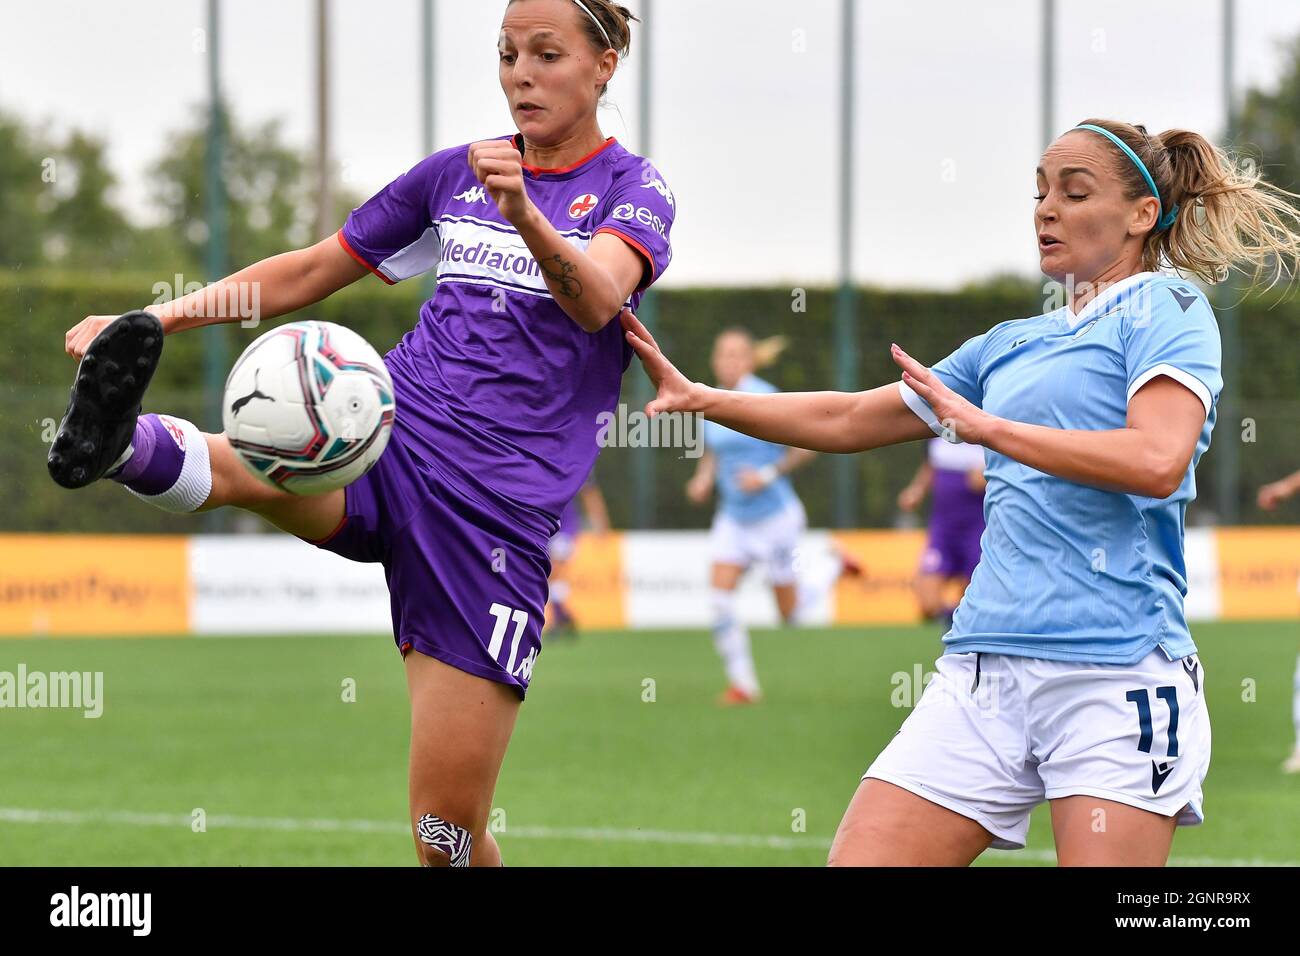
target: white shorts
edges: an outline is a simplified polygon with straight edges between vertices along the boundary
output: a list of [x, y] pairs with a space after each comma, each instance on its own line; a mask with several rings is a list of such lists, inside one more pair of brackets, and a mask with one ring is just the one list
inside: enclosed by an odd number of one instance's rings
[[719, 510], [715, 515], [710, 534], [711, 561], [746, 568], [757, 562], [767, 565], [769, 582], [773, 585], [788, 585], [796, 581], [795, 562], [799, 543], [806, 529], [806, 515], [801, 502], [796, 498], [788, 506], [770, 516], [751, 523], [740, 523]]
[[1016, 850], [1024, 847], [1032, 809], [1043, 801], [1074, 795], [1088, 795], [1175, 817], [1182, 826], [1202, 823], [1202, 783], [1208, 771], [1211, 748], [1210, 725], [1204, 695], [1204, 674], [1196, 655], [1173, 662], [1158, 647], [1136, 664], [1127, 666], [1054, 661], [986, 653], [949, 654], [938, 658], [935, 675], [899, 731], [864, 774], [898, 786], [978, 822], [994, 836], [993, 847]]

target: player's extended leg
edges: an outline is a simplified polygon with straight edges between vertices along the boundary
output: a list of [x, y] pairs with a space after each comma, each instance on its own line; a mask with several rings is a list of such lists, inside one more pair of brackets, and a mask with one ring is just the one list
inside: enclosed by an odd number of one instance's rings
[[993, 836], [977, 822], [892, 784], [876, 778], [867, 778], [861, 782], [841, 822], [830, 851], [828, 866], [967, 866], [991, 844]]
[[714, 645], [723, 662], [729, 686], [718, 702], [725, 704], [742, 704], [755, 702], [761, 693], [753, 657], [749, 632], [741, 620], [736, 603], [736, 589], [746, 568], [735, 564], [715, 562], [711, 570], [711, 593]]
[[802, 567], [797, 568], [792, 555], [786, 564], [778, 552], [769, 563], [773, 585], [773, 594], [783, 623], [789, 626], [802, 626], [825, 600], [842, 576], [862, 574], [860, 566], [845, 557], [841, 551], [831, 551], [826, 560], [802, 562]]
[[798, 587], [795, 583], [773, 584], [773, 592], [782, 621], [788, 625], [794, 625], [799, 623], [797, 614], [800, 604]]
[[552, 569], [548, 584], [548, 596], [546, 634], [550, 636], [567, 635], [573, 637], [577, 637], [577, 623], [567, 603], [571, 592], [570, 573], [570, 559], [566, 556], [558, 558], [555, 547], [551, 550]]
[[1051, 800], [1051, 814], [1059, 866], [1113, 866], [1158, 867], [1167, 864], [1177, 819], [1135, 807], [1086, 795], [1076, 795]]
[[224, 434], [204, 434], [212, 474], [211, 491], [207, 499], [197, 510], [203, 512], [228, 505], [256, 513], [286, 532], [311, 541], [321, 541], [337, 530], [345, 515], [345, 495], [342, 489], [309, 496], [298, 495], [272, 488], [255, 478], [241, 462]]
[[325, 538], [339, 526], [345, 511], [341, 490], [307, 499], [261, 485], [242, 465], [223, 435], [204, 435], [190, 422], [169, 416], [141, 415], [141, 401], [161, 357], [163, 337], [161, 323], [146, 312], [130, 312], [110, 324], [92, 341], [79, 364], [68, 404], [47, 460], [51, 478], [66, 488], [79, 488], [110, 476], [145, 501], [174, 513], [189, 513], [229, 505], [255, 511], [291, 533], [311, 539]]
[[945, 615], [947, 608], [943, 599], [943, 590], [946, 578], [939, 574], [931, 574], [921, 573], [915, 578], [914, 589], [922, 616], [928, 620], [940, 619]]
[[522, 700], [510, 686], [465, 673], [426, 655], [411, 650], [405, 660], [411, 704], [410, 801], [412, 828], [420, 861], [425, 866], [501, 866], [501, 855], [488, 827], [494, 790]]

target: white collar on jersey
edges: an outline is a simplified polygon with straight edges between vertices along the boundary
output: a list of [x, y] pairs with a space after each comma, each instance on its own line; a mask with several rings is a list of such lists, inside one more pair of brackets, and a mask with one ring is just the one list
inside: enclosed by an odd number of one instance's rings
[[1133, 275], [1105, 287], [1101, 292], [1088, 302], [1078, 314], [1072, 312], [1068, 303], [1063, 307], [1064, 317], [1068, 327], [1073, 330], [1082, 322], [1096, 315], [1107, 305], [1124, 292], [1153, 277], [1157, 277], [1161, 273], [1148, 271]]

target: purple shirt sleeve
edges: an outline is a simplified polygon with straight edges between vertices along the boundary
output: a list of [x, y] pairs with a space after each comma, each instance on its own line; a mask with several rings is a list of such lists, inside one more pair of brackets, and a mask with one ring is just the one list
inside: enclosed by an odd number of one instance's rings
[[658, 279], [671, 261], [670, 233], [675, 216], [675, 198], [659, 172], [647, 163], [642, 167], [640, 176], [629, 176], [617, 183], [606, 205], [606, 211], [597, 223], [593, 235], [605, 232], [614, 234], [624, 240], [642, 256], [646, 263], [643, 279], [636, 291], [642, 292]]
[[340, 243], [349, 254], [390, 285], [437, 267], [441, 252], [437, 231], [431, 219], [431, 195], [439, 173], [453, 150], [445, 150], [428, 157], [386, 186], [351, 213], [338, 235]]

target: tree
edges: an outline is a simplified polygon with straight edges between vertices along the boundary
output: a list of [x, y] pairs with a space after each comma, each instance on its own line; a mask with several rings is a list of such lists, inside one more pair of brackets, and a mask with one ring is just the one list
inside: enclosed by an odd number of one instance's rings
[[1285, 60], [1276, 89], [1269, 91], [1258, 89], [1247, 90], [1234, 137], [1238, 146], [1246, 148], [1252, 153], [1258, 152], [1263, 163], [1265, 177], [1275, 185], [1294, 192], [1300, 184], [1300, 35], [1290, 41], [1286, 49]]
[[116, 184], [116, 178], [105, 161], [105, 142], [75, 130], [57, 151], [55, 158], [57, 173], [53, 186], [53, 198], [47, 218], [46, 253], [53, 264], [96, 269], [119, 269], [136, 265], [132, 260], [137, 238], [136, 232], [123, 214], [110, 200], [110, 192]]
[[[245, 130], [234, 121], [228, 108], [220, 109], [223, 144], [222, 175], [226, 194], [227, 262], [232, 271], [255, 261], [313, 242], [315, 185], [306, 154], [284, 143], [280, 120], [272, 120]], [[209, 134], [206, 108], [194, 111], [201, 119], [192, 127], [170, 136], [165, 154], [151, 170], [157, 185], [154, 198], [163, 210], [167, 228], [184, 250], [187, 260], [203, 263], [208, 239], [206, 162]], [[360, 200], [353, 193], [334, 188], [340, 223]]]
[[8, 268], [33, 268], [43, 264], [48, 208], [58, 171], [56, 162], [43, 142], [16, 119], [0, 113], [0, 225], [0, 266]]
[[[313, 210], [304, 156], [282, 142], [281, 122], [273, 119], [255, 128], [243, 130], [230, 119], [229, 109], [220, 110], [224, 148], [221, 172], [226, 194], [227, 260], [232, 269], [304, 244], [308, 239]], [[193, 126], [169, 137], [165, 154], [151, 170], [156, 183], [155, 199], [163, 210], [167, 226], [192, 261], [203, 262], [208, 237], [206, 160], [209, 135], [206, 109], [194, 111], [202, 119]]]

